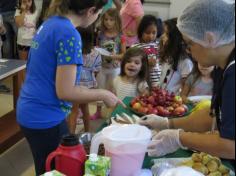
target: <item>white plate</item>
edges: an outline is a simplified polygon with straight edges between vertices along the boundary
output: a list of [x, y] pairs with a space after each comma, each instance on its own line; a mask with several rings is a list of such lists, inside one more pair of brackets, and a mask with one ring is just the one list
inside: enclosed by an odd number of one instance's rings
[[189, 100], [193, 102], [199, 102], [203, 100], [211, 100], [212, 98], [212, 96], [192, 96], [188, 97], [188, 101]]
[[111, 56], [111, 53], [105, 49], [103, 48], [97, 48], [96, 46], [95, 50], [99, 52], [101, 55], [106, 56]]

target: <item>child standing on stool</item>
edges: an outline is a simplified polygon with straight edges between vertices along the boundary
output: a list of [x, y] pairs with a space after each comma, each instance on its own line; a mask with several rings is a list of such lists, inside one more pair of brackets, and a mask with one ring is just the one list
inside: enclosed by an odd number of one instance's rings
[[[83, 58], [83, 66], [81, 71], [80, 82], [75, 84], [86, 87], [90, 89], [97, 88], [97, 84], [96, 77], [101, 68], [101, 55], [95, 50], [94, 49], [93, 40], [94, 42], [94, 35], [93, 30], [94, 32], [93, 25], [85, 29], [81, 28], [77, 28], [81, 36], [83, 44], [83, 50], [82, 48]], [[89, 111], [88, 104], [83, 104], [77, 105], [79, 104], [73, 104], [72, 112], [69, 117], [68, 121], [71, 133], [75, 133], [76, 128], [76, 124], [79, 113], [79, 106], [82, 112], [82, 117], [83, 119], [85, 132], [89, 132], [89, 118], [90, 114]]]
[[[102, 67], [101, 71], [98, 75], [98, 84], [99, 88], [108, 89], [106, 90], [111, 90], [112, 84], [112, 82], [117, 75], [119, 75], [120, 71], [120, 63], [124, 54], [126, 50], [126, 43], [121, 31], [121, 19], [119, 15], [119, 12], [115, 9], [110, 9], [104, 13], [101, 19], [101, 30], [98, 35], [97, 43], [97, 47], [98, 46], [107, 50], [113, 55], [109, 56], [102, 56]], [[97, 111], [91, 118], [92, 119], [96, 119], [101, 117], [101, 112], [102, 104], [98, 102]]]

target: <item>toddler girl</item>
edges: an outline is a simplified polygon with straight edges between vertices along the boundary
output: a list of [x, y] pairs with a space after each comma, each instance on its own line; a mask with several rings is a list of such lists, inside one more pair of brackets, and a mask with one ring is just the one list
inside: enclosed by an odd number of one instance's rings
[[36, 26], [39, 15], [39, 13], [36, 7], [34, 0], [19, 0], [19, 6], [15, 14], [15, 21], [18, 28], [17, 42], [17, 46], [20, 60], [21, 59], [26, 60], [28, 56], [28, 54], [31, 44], [33, 37], [36, 31]]
[[[81, 28], [77, 28], [81, 36], [83, 44], [83, 50], [82, 48], [83, 58], [83, 66], [81, 72], [80, 78], [80, 82], [78, 82], [75, 84], [82, 86], [92, 89], [93, 88], [97, 88], [97, 84], [96, 77], [101, 68], [101, 56], [94, 48], [93, 42], [94, 40], [93, 35], [94, 37], [94, 27], [92, 24], [91, 26], [85, 29]], [[84, 128], [87, 133], [89, 130], [89, 115], [90, 117], [89, 111], [88, 104], [79, 104], [81, 105], [74, 104], [72, 110], [72, 112], [70, 116], [68, 121], [71, 133], [75, 133], [77, 119], [79, 112], [79, 105], [83, 115], [82, 116], [84, 124]]]
[[195, 64], [195, 67], [193, 71], [188, 77], [183, 88], [181, 95], [184, 101], [187, 102], [187, 97], [190, 96], [208, 95], [212, 95], [213, 91], [213, 72], [214, 68], [213, 66], [209, 67], [205, 67], [198, 63], [199, 64]]
[[135, 46], [142, 48], [147, 55], [149, 66], [150, 76], [150, 80], [152, 87], [156, 87], [160, 84], [159, 83], [161, 72], [161, 67], [159, 55], [159, 45], [158, 38], [161, 36], [162, 32], [162, 22], [159, 18], [159, 21], [155, 16], [151, 15], [145, 15], [142, 19], [138, 28], [138, 36], [140, 43]]
[[[97, 42], [98, 46], [107, 50], [113, 55], [109, 56], [102, 56], [102, 67], [101, 71], [98, 75], [98, 84], [99, 88], [108, 89], [106, 90], [111, 90], [112, 82], [115, 77], [120, 73], [120, 63], [123, 56], [126, 50], [126, 46], [124, 38], [121, 32], [121, 20], [119, 14], [119, 12], [115, 9], [109, 9], [102, 15], [101, 22], [101, 30], [98, 35]], [[93, 119], [100, 118], [101, 114], [101, 105], [99, 104], [97, 109], [98, 109], [95, 115], [91, 117]]]
[[191, 60], [186, 51], [186, 46], [185, 44], [182, 36], [176, 25], [177, 23], [177, 19], [170, 19], [172, 20], [165, 21], [164, 24], [164, 33], [161, 38], [160, 45], [160, 56], [162, 67], [162, 72], [160, 80], [160, 86], [165, 89], [176, 94], [179, 94], [183, 86], [186, 79], [191, 72], [193, 67], [193, 64]]
[[114, 92], [121, 100], [128, 96], [131, 97], [136, 97], [136, 96], [148, 93], [148, 87], [149, 87], [147, 82], [149, 74], [148, 69], [147, 55], [145, 53], [142, 49], [135, 47], [129, 49], [128, 50], [124, 56], [121, 66], [121, 74], [114, 79], [113, 84], [113, 90]]

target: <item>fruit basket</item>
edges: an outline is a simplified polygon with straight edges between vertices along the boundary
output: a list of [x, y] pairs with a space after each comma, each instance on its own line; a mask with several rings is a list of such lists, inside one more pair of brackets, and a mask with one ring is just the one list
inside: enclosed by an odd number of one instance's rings
[[136, 97], [130, 102], [129, 109], [134, 113], [140, 116], [142, 116], [150, 114], [154, 114], [165, 117], [181, 117], [185, 116], [189, 114], [189, 109], [193, 108], [192, 107], [192, 104], [184, 105], [181, 96], [177, 96], [173, 93], [171, 93], [163, 89], [157, 88], [156, 88], [151, 91], [150, 95], [145, 95]]

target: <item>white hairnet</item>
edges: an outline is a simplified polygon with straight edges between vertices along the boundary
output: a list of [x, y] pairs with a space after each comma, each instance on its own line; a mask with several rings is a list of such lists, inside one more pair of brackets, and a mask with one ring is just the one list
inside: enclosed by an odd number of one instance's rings
[[204, 176], [204, 175], [196, 171], [189, 167], [186, 167], [182, 166], [184, 167], [179, 167], [167, 170], [163, 172], [160, 176]]
[[[180, 31], [192, 40], [197, 43], [202, 45], [202, 46], [211, 48], [215, 48], [219, 46], [231, 43], [235, 40], [235, 1], [229, 0], [197, 0], [194, 2], [184, 10], [183, 14], [179, 17], [177, 25]], [[215, 38], [208, 39], [210, 32]]]

